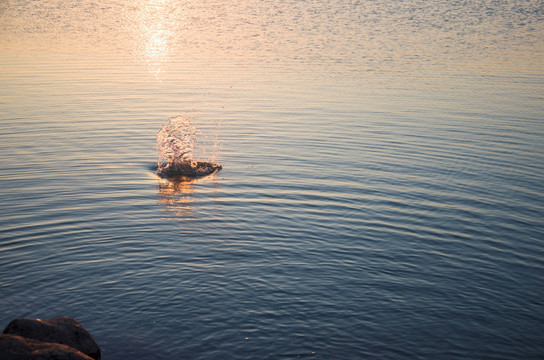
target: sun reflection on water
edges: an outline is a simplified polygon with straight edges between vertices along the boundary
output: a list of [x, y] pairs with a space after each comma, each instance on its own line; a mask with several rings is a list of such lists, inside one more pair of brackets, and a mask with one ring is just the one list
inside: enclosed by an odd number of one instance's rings
[[183, 18], [183, 6], [170, 0], [152, 0], [148, 1], [144, 1], [136, 5], [138, 12], [136, 16], [133, 40], [135, 43], [135, 50], [138, 56], [148, 67], [148, 71], [161, 81], [160, 75], [165, 72], [164, 66], [169, 60], [173, 53], [174, 48], [178, 39]]

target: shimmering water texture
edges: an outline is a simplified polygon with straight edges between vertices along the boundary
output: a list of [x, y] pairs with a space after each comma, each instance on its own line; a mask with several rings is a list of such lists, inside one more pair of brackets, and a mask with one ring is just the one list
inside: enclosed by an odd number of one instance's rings
[[0, 0], [0, 329], [15, 317], [52, 318], [61, 315], [73, 317], [94, 335], [102, 350], [104, 360], [293, 360], [297, 359], [326, 360], [543, 360], [544, 347], [544, 0], [529, 0]]
[[201, 160], [199, 161], [194, 159], [194, 149], [197, 138], [197, 131], [196, 127], [192, 125], [192, 121], [189, 117], [177, 116], [172, 118], [156, 135], [157, 141], [158, 158], [157, 165], [157, 173], [160, 177], [179, 181], [188, 180], [192, 180], [210, 175], [221, 170], [222, 166], [213, 162]]

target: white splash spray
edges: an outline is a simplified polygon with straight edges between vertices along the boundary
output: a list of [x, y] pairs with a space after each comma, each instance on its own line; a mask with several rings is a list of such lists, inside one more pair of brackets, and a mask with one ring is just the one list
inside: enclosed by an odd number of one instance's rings
[[[196, 161], [194, 158], [194, 150], [197, 137], [197, 129], [192, 123], [191, 118], [180, 116], [175, 116], [170, 119], [169, 123], [162, 127], [160, 131], [156, 134], [157, 142], [156, 147], [158, 151], [157, 170], [159, 176], [166, 178], [193, 178], [205, 176], [221, 170], [221, 165], [207, 161]], [[214, 145], [213, 153], [216, 150]]]
[[163, 166], [167, 166], [169, 163], [193, 161], [194, 149], [196, 141], [196, 128], [192, 124], [192, 119], [181, 116], [176, 116], [171, 118], [168, 124], [162, 127], [156, 136], [157, 140], [158, 160], [158, 165], [159, 169]]

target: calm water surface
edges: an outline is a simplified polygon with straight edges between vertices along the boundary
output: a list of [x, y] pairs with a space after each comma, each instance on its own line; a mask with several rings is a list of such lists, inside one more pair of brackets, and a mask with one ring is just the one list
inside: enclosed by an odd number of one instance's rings
[[[204, 2], [193, 0], [106, 1], [1, 1], [0, 7], [0, 327], [16, 317], [73, 316], [93, 334], [101, 346], [105, 360], [130, 359], [541, 359], [544, 354], [544, 9], [542, 1], [396, 1], [380, 0]], [[153, 173], [156, 131], [174, 115], [190, 116], [199, 128], [198, 158], [216, 157], [225, 168], [215, 176], [189, 183], [162, 182]]]

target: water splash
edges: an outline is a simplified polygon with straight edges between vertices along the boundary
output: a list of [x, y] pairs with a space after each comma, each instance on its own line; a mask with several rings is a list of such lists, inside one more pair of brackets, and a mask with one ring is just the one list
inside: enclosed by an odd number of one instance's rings
[[198, 161], [194, 159], [194, 149], [197, 138], [197, 129], [192, 123], [191, 118], [180, 116], [175, 116], [170, 119], [169, 123], [162, 127], [160, 131], [156, 134], [157, 142], [156, 147], [158, 151], [157, 170], [157, 174], [163, 178], [193, 179], [209, 175], [222, 169], [222, 166], [211, 161], [202, 160]]

